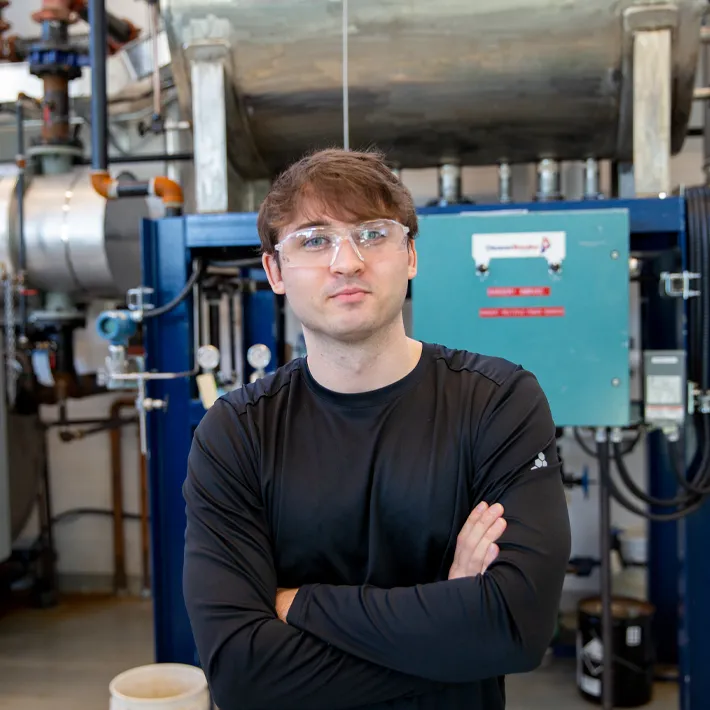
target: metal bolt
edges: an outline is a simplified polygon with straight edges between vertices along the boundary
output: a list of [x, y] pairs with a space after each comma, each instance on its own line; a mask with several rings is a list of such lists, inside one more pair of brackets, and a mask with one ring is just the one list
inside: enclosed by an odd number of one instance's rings
[[620, 385], [620, 379], [618, 378], [613, 378], [611, 382], [612, 386], [617, 387]]
[[611, 257], [614, 261], [615, 260], [619, 258], [619, 253], [617, 250], [613, 250], [611, 253]]

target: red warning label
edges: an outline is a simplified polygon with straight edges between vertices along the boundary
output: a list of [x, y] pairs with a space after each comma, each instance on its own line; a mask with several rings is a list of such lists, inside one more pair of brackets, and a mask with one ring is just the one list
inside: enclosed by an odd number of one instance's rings
[[566, 314], [564, 307], [526, 307], [522, 308], [483, 308], [479, 309], [479, 317], [484, 318], [515, 318], [538, 317], [562, 317]]
[[487, 290], [487, 297], [531, 297], [550, 296], [550, 287], [541, 286], [539, 287], [489, 287]]

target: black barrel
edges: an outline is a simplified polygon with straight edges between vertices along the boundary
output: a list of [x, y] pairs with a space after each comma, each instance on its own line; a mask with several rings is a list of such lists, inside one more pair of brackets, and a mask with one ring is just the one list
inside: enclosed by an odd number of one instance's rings
[[[625, 597], [614, 597], [612, 605], [613, 629], [613, 707], [626, 708], [639, 707], [651, 702], [653, 691], [654, 663], [654, 646], [650, 629], [655, 608], [646, 601]], [[581, 600], [578, 607], [577, 657], [577, 682], [579, 691], [584, 698], [601, 705], [603, 665], [605, 657], [602, 641], [602, 606], [599, 596]]]

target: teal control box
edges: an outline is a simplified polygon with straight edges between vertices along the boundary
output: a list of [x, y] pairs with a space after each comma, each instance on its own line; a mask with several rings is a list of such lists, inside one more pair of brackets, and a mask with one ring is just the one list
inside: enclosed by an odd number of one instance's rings
[[556, 426], [626, 426], [630, 424], [629, 297], [629, 216], [625, 209], [463, 212], [452, 214], [421, 214], [420, 233], [415, 242], [418, 255], [418, 273], [412, 284], [413, 336], [418, 339], [505, 358], [534, 373], [548, 398]]

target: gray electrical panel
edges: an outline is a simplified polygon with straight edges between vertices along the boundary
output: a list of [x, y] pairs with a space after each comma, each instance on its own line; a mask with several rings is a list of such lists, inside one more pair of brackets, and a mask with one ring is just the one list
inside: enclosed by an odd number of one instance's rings
[[681, 350], [670, 350], [664, 351], [644, 351], [644, 421], [648, 424], [653, 424], [660, 427], [667, 426], [682, 426], [686, 416], [687, 388], [685, 353]]

